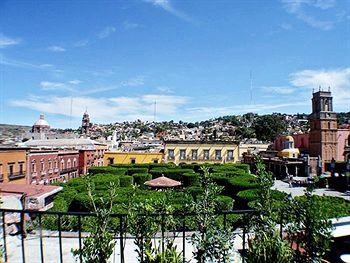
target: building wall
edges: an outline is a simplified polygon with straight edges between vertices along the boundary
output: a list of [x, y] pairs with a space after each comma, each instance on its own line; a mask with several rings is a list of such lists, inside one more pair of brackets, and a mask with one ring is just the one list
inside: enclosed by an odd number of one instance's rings
[[57, 181], [64, 182], [77, 177], [79, 176], [79, 152], [77, 151], [73, 151], [65, 152], [63, 151], [58, 153], [59, 161], [60, 176], [57, 180]]
[[58, 151], [28, 151], [28, 172], [29, 182], [27, 183], [34, 184], [49, 184], [50, 182], [58, 180], [60, 174], [59, 171], [59, 164]]
[[[178, 142], [172, 143], [170, 142], [165, 144], [164, 159], [166, 163], [173, 163], [177, 164], [184, 163], [234, 163], [238, 161], [239, 157], [239, 149], [237, 144], [231, 143], [222, 143], [210, 142], [206, 143], [184, 142]], [[192, 154], [192, 150], [197, 150], [197, 158], [193, 158]], [[183, 160], [180, 155], [181, 150], [185, 150], [185, 157]], [[228, 159], [228, 151], [232, 151], [233, 155], [231, 160]], [[221, 158], [216, 158], [216, 151], [221, 151]], [[206, 149], [209, 151], [209, 157], [207, 158], [204, 157]], [[174, 157], [170, 156], [170, 151], [174, 151]]]
[[0, 174], [1, 182], [15, 184], [25, 184], [27, 181], [27, 164], [26, 149], [7, 149], [3, 148], [5, 149], [0, 149]]
[[253, 153], [257, 153], [268, 150], [269, 144], [260, 144], [248, 143], [246, 144], [240, 144], [239, 147], [239, 160], [243, 160], [243, 157], [244, 153], [252, 152]]
[[337, 156], [336, 160], [339, 161], [347, 161], [345, 154], [345, 152], [346, 146], [350, 146], [350, 141], [349, 143], [350, 135], [350, 129], [338, 129], [337, 134], [338, 145], [337, 146]]
[[[309, 134], [297, 134], [295, 135], [290, 135], [293, 137], [294, 141], [294, 147], [299, 149], [302, 152], [309, 152]], [[284, 145], [283, 144], [286, 138], [286, 136], [280, 136], [276, 138], [274, 142], [274, 148], [276, 151], [280, 151], [283, 150]]]
[[104, 165], [115, 164], [129, 164], [134, 163], [139, 164], [156, 163], [154, 162], [161, 163], [163, 162], [163, 154], [158, 152], [157, 153], [145, 152], [105, 152], [104, 155]]

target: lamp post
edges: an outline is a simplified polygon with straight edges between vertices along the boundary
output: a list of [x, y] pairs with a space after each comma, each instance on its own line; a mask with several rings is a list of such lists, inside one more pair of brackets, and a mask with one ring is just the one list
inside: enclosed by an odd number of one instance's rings
[[332, 157], [331, 164], [330, 163], [331, 172], [331, 176], [334, 177], [335, 175], [335, 171], [334, 173], [335, 169], [335, 161], [334, 157]]

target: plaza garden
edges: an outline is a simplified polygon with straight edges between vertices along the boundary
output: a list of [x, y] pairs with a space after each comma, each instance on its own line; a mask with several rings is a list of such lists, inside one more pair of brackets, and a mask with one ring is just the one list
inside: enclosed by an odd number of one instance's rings
[[[257, 175], [250, 174], [248, 165], [242, 164], [200, 165], [192, 164], [177, 166], [170, 164], [121, 165], [90, 168], [88, 176], [73, 179], [62, 185], [63, 189], [54, 199], [54, 207], [50, 210], [65, 212], [60, 216], [47, 214], [43, 216], [43, 225], [45, 229], [79, 232], [89, 233], [84, 239], [82, 247], [71, 252], [83, 262], [106, 262], [114, 250], [117, 235], [121, 238], [129, 235], [134, 238], [138, 262], [185, 262], [185, 251], [174, 245], [179, 233], [192, 232], [192, 236], [187, 238], [193, 246], [192, 259], [196, 262], [233, 262], [233, 254], [238, 252], [233, 242], [238, 232], [243, 233], [243, 245], [247, 241], [246, 246], [240, 252], [246, 262], [319, 262], [328, 256], [331, 246], [331, 235], [332, 225], [330, 219], [349, 215], [350, 203], [341, 198], [326, 196], [317, 196], [312, 194], [312, 187], [308, 187], [304, 196], [292, 198], [284, 193], [271, 189], [274, 179], [259, 160], [257, 166]], [[183, 183], [179, 187], [172, 189], [149, 189], [144, 182], [163, 176]], [[78, 212], [86, 212], [86, 216], [76, 216]], [[159, 242], [154, 238], [161, 235]], [[120, 254], [122, 262], [125, 255]]]

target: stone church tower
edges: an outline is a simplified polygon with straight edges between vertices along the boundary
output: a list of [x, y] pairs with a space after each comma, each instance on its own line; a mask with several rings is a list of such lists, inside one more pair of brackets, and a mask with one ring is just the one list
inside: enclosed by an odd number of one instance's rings
[[333, 110], [333, 103], [331, 94], [330, 90], [326, 91], [322, 91], [321, 88], [319, 91], [313, 93], [312, 104], [312, 112], [309, 117], [310, 128], [309, 141], [310, 157], [316, 157], [320, 156], [323, 163], [330, 161], [337, 156], [337, 114]]
[[88, 136], [89, 132], [91, 125], [90, 121], [90, 117], [87, 111], [86, 110], [84, 114], [83, 114], [81, 130], [81, 134], [86, 136], [87, 134]]

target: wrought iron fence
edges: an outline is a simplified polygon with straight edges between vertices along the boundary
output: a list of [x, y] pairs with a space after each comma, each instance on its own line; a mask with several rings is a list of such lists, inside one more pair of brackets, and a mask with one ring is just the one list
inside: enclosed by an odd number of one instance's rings
[[[86, 212], [65, 212], [43, 211], [0, 209], [2, 217], [2, 242], [3, 258], [4, 262], [73, 262], [65, 259], [63, 250], [67, 251], [72, 246], [71, 241], [75, 241], [75, 248], [82, 250], [84, 238], [89, 234], [85, 228], [87, 218], [95, 217], [97, 214]], [[255, 210], [230, 210], [215, 214], [222, 224], [224, 228], [231, 226], [235, 231], [236, 235], [240, 237], [242, 244], [239, 251], [242, 256], [246, 250], [248, 236], [247, 227]], [[147, 215], [157, 220], [161, 220], [160, 226], [162, 225], [166, 216], [172, 216], [177, 219], [177, 227], [169, 232], [176, 234], [177, 241], [179, 241], [183, 262], [188, 262], [191, 253], [186, 250], [187, 245], [191, 235], [197, 230], [189, 226], [192, 219], [195, 214], [191, 213], [178, 213], [169, 215], [165, 214], [157, 214]], [[134, 237], [129, 234], [127, 223], [127, 214], [111, 214], [115, 224], [113, 231], [113, 235], [116, 243], [112, 262], [119, 262], [123, 263], [128, 261], [125, 257], [125, 251], [130, 254], [132, 241]], [[18, 227], [18, 233], [14, 236], [8, 233], [9, 217]], [[54, 228], [48, 229], [45, 221], [49, 218], [54, 222]], [[164, 240], [166, 233], [161, 229], [155, 238]], [[58, 258], [52, 259], [52, 255], [48, 257], [46, 252], [53, 253], [55, 250]], [[17, 261], [11, 259], [11, 253], [19, 253], [16, 255]], [[27, 228], [30, 228], [36, 233], [31, 235]], [[55, 245], [51, 244], [54, 239], [58, 241]], [[78, 261], [83, 262], [81, 255]], [[19, 242], [16, 247], [14, 240]], [[64, 242], [71, 242], [65, 246]], [[10, 249], [11, 246], [15, 246], [15, 249]], [[244, 262], [244, 256], [241, 261]]]

